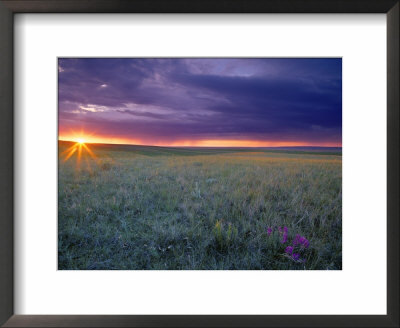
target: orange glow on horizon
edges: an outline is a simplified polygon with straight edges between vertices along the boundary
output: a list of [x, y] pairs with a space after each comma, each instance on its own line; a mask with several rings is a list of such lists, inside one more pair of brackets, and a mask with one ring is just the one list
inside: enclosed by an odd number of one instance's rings
[[140, 139], [133, 139], [103, 136], [97, 136], [93, 134], [73, 134], [69, 135], [60, 135], [59, 140], [62, 141], [72, 141], [84, 145], [87, 143], [120, 144], [151, 146], [174, 147], [297, 147], [303, 146], [330, 147], [342, 147], [342, 144], [331, 142], [312, 143], [304, 141], [275, 141], [253, 140], [218, 139], [192, 140], [180, 140], [172, 142], [146, 142]]
[[276, 141], [254, 140], [230, 140], [216, 139], [214, 140], [202, 140], [194, 141], [190, 140], [186, 141], [180, 141], [175, 143], [171, 143], [170, 146], [176, 146], [199, 147], [286, 147], [307, 146], [338, 147], [342, 147], [334, 143], [323, 143], [313, 144], [313, 143], [297, 141], [298, 142], [286, 141]]
[[88, 143], [94, 143], [115, 144], [134, 144], [138, 145], [143, 143], [139, 140], [130, 139], [96, 135], [96, 133], [89, 133], [82, 130], [78, 132], [76, 131], [70, 131], [67, 133], [60, 133], [58, 140], [74, 142], [83, 144]]

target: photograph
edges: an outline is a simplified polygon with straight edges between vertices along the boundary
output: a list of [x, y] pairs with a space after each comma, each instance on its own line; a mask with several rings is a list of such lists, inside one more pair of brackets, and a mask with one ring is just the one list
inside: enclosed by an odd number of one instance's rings
[[57, 75], [58, 109], [58, 174], [58, 199], [57, 244], [58, 270], [342, 270], [342, 57], [296, 58], [192, 57], [172, 58], [58, 57], [54, 70]]

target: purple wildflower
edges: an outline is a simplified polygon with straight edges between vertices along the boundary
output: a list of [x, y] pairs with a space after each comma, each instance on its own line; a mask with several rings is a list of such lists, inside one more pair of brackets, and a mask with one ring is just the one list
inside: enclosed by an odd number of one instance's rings
[[309, 241], [303, 236], [302, 236], [299, 241], [301, 246], [307, 248], [309, 247]]
[[286, 226], [283, 228], [284, 233], [286, 233], [287, 235], [288, 229]]
[[306, 238], [302, 244], [303, 247], [308, 248], [309, 246], [309, 242]]
[[281, 243], [283, 243], [283, 244], [287, 242], [287, 240], [288, 236], [286, 232], [284, 233], [283, 234], [282, 238]]
[[297, 261], [298, 259], [299, 261], [300, 256], [301, 255], [297, 253], [293, 253], [292, 256], [293, 260]]
[[293, 241], [293, 245], [295, 246], [299, 245], [303, 248], [308, 248], [310, 243], [309, 242], [304, 236], [299, 236], [301, 235], [297, 234], [294, 239]]
[[293, 251], [293, 246], [288, 246], [287, 248], [286, 246], [285, 252], [290, 255], [292, 255]]
[[282, 233], [282, 228], [280, 227], [278, 227], [279, 233]]
[[293, 245], [296, 246], [299, 244], [300, 244], [300, 240], [301, 236], [298, 234], [297, 233], [293, 241]]
[[268, 236], [270, 236], [273, 230], [271, 227], [268, 227], [267, 232]]

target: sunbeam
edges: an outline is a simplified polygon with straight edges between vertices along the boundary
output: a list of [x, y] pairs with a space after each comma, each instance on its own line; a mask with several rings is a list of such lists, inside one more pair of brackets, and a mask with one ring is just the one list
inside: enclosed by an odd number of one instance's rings
[[97, 161], [97, 158], [93, 151], [91, 150], [87, 144], [85, 144], [83, 139], [77, 139], [77, 142], [70, 147], [64, 151], [60, 153], [60, 157], [65, 157], [61, 160], [64, 162], [68, 161], [75, 154], [77, 154], [76, 159], [76, 168], [80, 170], [82, 162], [82, 157], [84, 157], [86, 165], [90, 172], [91, 168], [88, 158], [89, 157], [96, 161]]

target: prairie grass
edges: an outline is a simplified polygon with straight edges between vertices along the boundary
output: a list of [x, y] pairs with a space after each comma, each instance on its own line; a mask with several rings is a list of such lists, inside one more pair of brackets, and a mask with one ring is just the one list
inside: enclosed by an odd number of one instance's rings
[[[337, 270], [342, 268], [342, 160], [340, 154], [299, 153], [229, 149], [182, 149], [130, 146], [88, 145], [96, 158], [83, 151], [78, 164], [78, 154], [74, 154], [64, 163], [62, 153], [71, 145], [65, 142], [59, 142], [58, 264], [60, 269], [183, 270], [247, 270]], [[285, 249], [297, 234], [307, 237], [310, 247], [301, 250], [301, 261], [296, 261], [285, 253]], [[288, 230], [288, 241], [283, 244], [277, 228], [286, 226]], [[269, 235], [267, 231], [272, 227], [274, 232]]]

